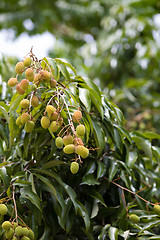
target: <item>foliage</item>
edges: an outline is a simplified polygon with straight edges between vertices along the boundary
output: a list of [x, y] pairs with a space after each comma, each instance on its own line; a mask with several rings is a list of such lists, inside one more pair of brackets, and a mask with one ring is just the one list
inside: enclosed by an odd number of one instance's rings
[[[47, 70], [52, 74], [57, 82], [56, 88], [51, 88], [49, 82], [36, 83], [36, 88], [32, 82], [22, 96], [15, 92], [9, 104], [1, 101], [0, 110], [0, 152], [1, 162], [0, 166], [1, 196], [1, 202], [5, 203], [9, 210], [5, 220], [15, 219], [19, 222], [24, 223], [34, 231], [36, 239], [113, 239], [159, 239], [159, 216], [153, 209], [154, 204], [158, 202], [160, 189], [159, 174], [160, 148], [154, 144], [154, 140], [158, 141], [160, 136], [152, 132], [141, 133], [137, 131], [130, 133], [124, 128], [125, 120], [119, 108], [108, 99], [90, 79], [79, 76], [71, 64], [62, 59], [44, 58], [39, 62], [31, 51], [30, 55], [33, 59], [33, 66], [36, 71]], [[76, 159], [80, 165], [79, 171], [73, 175], [70, 170], [71, 161], [75, 158], [74, 154], [65, 154], [62, 149], [58, 149], [55, 144], [55, 136], [61, 132], [54, 133], [41, 127], [40, 122], [47, 104], [51, 102], [55, 98], [53, 104], [56, 108], [60, 100], [61, 116], [64, 120], [63, 127], [67, 124], [72, 125], [70, 117], [78, 108], [82, 113], [82, 119], [81, 123], [85, 125], [86, 131], [84, 142], [90, 151], [89, 156], [85, 159]], [[29, 111], [35, 124], [33, 131], [28, 133], [24, 130], [24, 126], [16, 126], [16, 119], [23, 111], [20, 106], [21, 99], [29, 98], [34, 94], [42, 101], [36, 108], [30, 106]], [[140, 219], [139, 223], [132, 222], [128, 217], [132, 214], [136, 214]], [[16, 76], [19, 81], [24, 78], [24, 73]], [[58, 100], [58, 93], [64, 96]], [[19, 215], [16, 216], [16, 209]], [[4, 233], [1, 228], [1, 235]]]

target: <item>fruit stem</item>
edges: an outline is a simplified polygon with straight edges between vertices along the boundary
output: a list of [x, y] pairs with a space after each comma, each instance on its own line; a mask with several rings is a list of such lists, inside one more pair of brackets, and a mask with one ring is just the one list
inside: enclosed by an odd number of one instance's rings
[[15, 212], [16, 219], [17, 225], [18, 223], [18, 219], [17, 208], [15, 198], [15, 186], [13, 186], [13, 199]]

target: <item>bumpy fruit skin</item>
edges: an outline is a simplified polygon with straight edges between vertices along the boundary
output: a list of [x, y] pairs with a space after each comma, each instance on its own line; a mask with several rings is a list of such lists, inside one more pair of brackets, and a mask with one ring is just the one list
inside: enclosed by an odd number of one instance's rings
[[20, 126], [23, 125], [22, 121], [21, 120], [21, 116], [17, 118], [16, 121], [16, 125]]
[[47, 70], [43, 70], [41, 72], [40, 71], [41, 79], [46, 81], [50, 81], [51, 77], [50, 71], [49, 73]]
[[6, 221], [2, 223], [2, 228], [7, 231], [8, 230], [11, 228], [11, 223], [12, 222]]
[[20, 107], [23, 108], [28, 108], [30, 103], [28, 99], [23, 99], [20, 103]]
[[11, 239], [12, 238], [14, 234], [14, 230], [12, 228], [8, 230], [5, 232], [5, 235], [6, 239]]
[[12, 224], [12, 228], [15, 230], [16, 227], [18, 226], [16, 222], [13, 222]]
[[34, 128], [35, 124], [33, 121], [27, 121], [25, 125], [24, 130], [28, 133], [32, 132]]
[[130, 221], [132, 221], [134, 223], [139, 223], [140, 219], [136, 214], [131, 214], [129, 217]]
[[6, 215], [8, 211], [7, 206], [4, 204], [0, 204], [0, 215]]
[[39, 103], [39, 100], [37, 96], [33, 95], [31, 101], [31, 105], [34, 107], [38, 107]]
[[18, 238], [14, 236], [13, 236], [12, 240], [18, 240]]
[[76, 129], [76, 133], [80, 136], [84, 136], [85, 132], [85, 126], [81, 124], [77, 126]]
[[58, 148], [62, 148], [63, 146], [63, 138], [59, 137], [58, 136], [55, 140], [55, 144], [57, 147]]
[[159, 216], [160, 214], [160, 205], [156, 205], [158, 204], [154, 205], [154, 210]]
[[64, 153], [69, 154], [71, 154], [75, 152], [75, 145], [73, 144], [68, 144], [70, 145], [66, 145], [63, 149]]
[[34, 71], [30, 68], [29, 68], [25, 71], [25, 75], [27, 79], [31, 82], [33, 82], [34, 78]]
[[36, 74], [34, 77], [34, 83], [37, 84], [41, 81], [41, 75], [40, 74]]
[[82, 115], [81, 111], [77, 110], [73, 113], [72, 117], [74, 122], [77, 123], [81, 120], [82, 116]]
[[58, 118], [58, 113], [56, 112], [54, 112], [50, 115], [49, 116], [50, 120], [52, 121], [56, 121]]
[[47, 129], [50, 125], [50, 120], [47, 116], [43, 116], [41, 119], [41, 126], [45, 129]]
[[19, 237], [23, 235], [23, 230], [21, 226], [19, 226], [15, 228], [15, 234], [18, 238]]
[[29, 230], [29, 232], [28, 237], [31, 239], [29, 240], [34, 240], [34, 232], [31, 230]]
[[22, 90], [24, 90], [28, 89], [29, 83], [30, 82], [26, 79], [24, 79], [20, 82], [20, 86]]
[[37, 86], [34, 84], [31, 85], [31, 90], [34, 91], [37, 89]]
[[47, 105], [46, 107], [46, 111], [50, 116], [54, 111], [55, 113], [55, 108], [51, 105]]
[[24, 226], [22, 230], [23, 236], [28, 236], [29, 232], [29, 230], [25, 227]]
[[9, 87], [13, 87], [17, 85], [18, 83], [17, 78], [10, 78], [8, 81], [8, 85]]
[[57, 81], [55, 79], [51, 79], [50, 82], [50, 86], [51, 88], [55, 88], [57, 84]]
[[25, 68], [23, 64], [23, 62], [18, 62], [15, 67], [15, 72], [18, 74], [22, 74]]
[[16, 90], [18, 94], [23, 95], [25, 92], [26, 91], [22, 89], [20, 84], [17, 84], [16, 86]]
[[81, 138], [77, 137], [75, 139], [74, 137], [73, 143], [76, 145], [83, 145], [83, 142]]
[[71, 135], [67, 135], [63, 137], [63, 142], [65, 146], [71, 144], [73, 144], [73, 137]]
[[30, 66], [32, 62], [31, 58], [30, 57], [26, 57], [23, 62], [23, 65], [26, 67]]
[[75, 152], [83, 158], [87, 158], [89, 154], [89, 150], [85, 147], [81, 145], [78, 145], [77, 147], [76, 145]]
[[24, 124], [28, 121], [30, 117], [28, 113], [23, 113], [21, 116], [21, 120], [22, 124]]
[[49, 128], [52, 132], [56, 132], [59, 128], [60, 127], [59, 123], [55, 122], [57, 121], [52, 121], [49, 127]]
[[78, 172], [79, 168], [79, 164], [76, 162], [72, 162], [70, 168], [70, 170], [72, 174], [76, 174]]
[[24, 236], [20, 239], [23, 240], [30, 240], [30, 238], [26, 236]]

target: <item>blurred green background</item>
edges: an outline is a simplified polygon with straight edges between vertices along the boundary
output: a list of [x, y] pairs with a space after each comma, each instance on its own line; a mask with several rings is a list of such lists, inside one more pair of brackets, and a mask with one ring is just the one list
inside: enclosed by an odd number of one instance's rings
[[[42, 45], [51, 47], [47, 55], [54, 57], [60, 57], [65, 58], [75, 66], [80, 74], [86, 75], [94, 81], [102, 90], [106, 96], [113, 100], [122, 110], [126, 118], [126, 129], [133, 130], [139, 129], [143, 131], [147, 129], [160, 133], [160, 73], [159, 69], [160, 65], [159, 51], [160, 47], [160, 0], [99, 0], [95, 1], [83, 0], [45, 0], [47, 1], [23, 0], [15, 1], [11, 0], [5, 1], [1, 0], [0, 5], [0, 28], [3, 32], [7, 28], [8, 39], [13, 39], [13, 50], [15, 47], [15, 39], [28, 35], [33, 36], [37, 36], [37, 34], [53, 34], [53, 40], [50, 35], [50, 42], [40, 37], [45, 35], [38, 35]], [[7, 88], [6, 83], [12, 74], [14, 65], [18, 58], [12, 56], [11, 58], [2, 54], [0, 66], [1, 81], [0, 83], [1, 99], [10, 99], [11, 95], [11, 91]], [[1, 52], [5, 52], [2, 43], [0, 47]], [[17, 53], [18, 48], [16, 44]]]

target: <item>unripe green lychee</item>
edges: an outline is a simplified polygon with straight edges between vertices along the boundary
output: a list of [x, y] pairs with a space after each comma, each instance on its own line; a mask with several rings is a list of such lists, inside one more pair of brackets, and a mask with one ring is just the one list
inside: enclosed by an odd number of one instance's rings
[[30, 103], [28, 99], [23, 99], [20, 103], [20, 107], [23, 108], [28, 108]]
[[28, 89], [29, 83], [30, 82], [26, 79], [24, 79], [20, 82], [20, 86], [22, 90], [24, 90]]
[[31, 230], [29, 230], [29, 232], [28, 237], [31, 239], [29, 240], [34, 240], [34, 232]]
[[26, 67], [30, 66], [32, 62], [31, 58], [30, 57], [26, 57], [23, 62], [23, 65]]
[[63, 149], [64, 153], [69, 154], [71, 154], [75, 152], [75, 145], [73, 144], [68, 144], [70, 145], [66, 145]]
[[29, 230], [25, 227], [23, 227], [22, 230], [23, 236], [28, 236], [29, 234]]
[[17, 240], [19, 239], [15, 236], [13, 236], [12, 240]]
[[23, 62], [18, 62], [15, 67], [15, 72], [18, 74], [22, 74], [25, 68], [23, 64]]
[[34, 83], [37, 84], [39, 83], [41, 79], [41, 75], [40, 74], [36, 74], [34, 77]]
[[76, 162], [72, 162], [70, 167], [70, 171], [74, 174], [76, 174], [78, 172], [79, 168], [79, 164]]
[[132, 214], [129, 216], [129, 220], [133, 222], [134, 223], [139, 223], [140, 219], [136, 214]]
[[0, 215], [6, 215], [8, 211], [7, 206], [4, 204], [0, 204]]
[[15, 228], [19, 225], [15, 222], [12, 222], [12, 226], [11, 226], [15, 231]]
[[78, 145], [77, 147], [76, 145], [75, 152], [83, 158], [87, 158], [89, 154], [89, 150], [85, 147], [81, 145]]
[[28, 68], [25, 72], [25, 75], [27, 79], [31, 82], [33, 82], [34, 78], [34, 70], [33, 72], [32, 68]]
[[63, 142], [65, 146], [71, 144], [73, 144], [73, 137], [71, 135], [67, 135], [63, 137]]
[[26, 91], [22, 89], [20, 84], [17, 84], [16, 86], [16, 90], [18, 94], [23, 95], [25, 92]]
[[62, 148], [63, 146], [63, 138], [59, 137], [58, 136], [55, 140], [55, 144], [57, 147], [58, 148]]
[[21, 237], [23, 234], [23, 228], [20, 226], [19, 226], [15, 228], [15, 234], [17, 237]]
[[31, 90], [34, 91], [37, 89], [37, 86], [34, 84], [31, 85]]
[[160, 205], [156, 204], [155, 206], [154, 204], [154, 210], [159, 216], [160, 214]]
[[30, 238], [26, 236], [24, 236], [20, 239], [23, 240], [30, 240]]
[[81, 120], [82, 116], [82, 115], [81, 111], [77, 110], [73, 113], [72, 117], [74, 122], [77, 123]]
[[33, 95], [31, 101], [31, 105], [34, 107], [38, 107], [39, 103], [39, 100], [37, 96]]
[[5, 232], [5, 238], [9, 240], [10, 238], [11, 240], [14, 234], [14, 230], [11, 228]]
[[33, 121], [27, 121], [25, 124], [24, 130], [28, 133], [32, 132], [34, 128], [35, 124]]
[[13, 87], [17, 85], [18, 83], [17, 78], [10, 78], [8, 81], [8, 85], [9, 87]]
[[84, 136], [79, 136], [81, 135], [77, 134], [76, 130], [75, 132], [76, 136], [82, 140], [83, 140]]
[[84, 136], [85, 132], [85, 126], [81, 124], [77, 126], [76, 129], [76, 133], [80, 136]]
[[57, 84], [57, 81], [55, 79], [51, 79], [50, 82], [50, 86], [51, 88], [55, 88]]
[[49, 115], [50, 120], [52, 121], [56, 121], [58, 118], [58, 113], [56, 111], [54, 112], [53, 113]]
[[51, 73], [46, 70], [42, 70], [40, 73], [41, 77], [41, 79], [46, 81], [50, 81], [51, 77]]
[[47, 105], [45, 111], [46, 109], [46, 112], [50, 115], [54, 112], [55, 112], [56, 109], [51, 105]]
[[21, 116], [17, 118], [16, 121], [16, 125], [20, 126], [23, 125], [22, 121], [21, 120]]
[[52, 121], [49, 127], [50, 131], [55, 132], [59, 129], [60, 126], [59, 123], [55, 122], [57, 121]]
[[11, 222], [7, 221], [6, 221], [2, 223], [2, 228], [5, 230], [9, 230], [11, 227]]
[[83, 145], [83, 142], [81, 138], [77, 137], [75, 139], [74, 137], [73, 143], [76, 145]]
[[50, 125], [50, 120], [47, 116], [43, 116], [41, 119], [41, 126], [45, 129], [47, 129]]
[[21, 116], [21, 122], [24, 124], [28, 121], [30, 117], [28, 113], [26, 112], [27, 113], [23, 113]]

